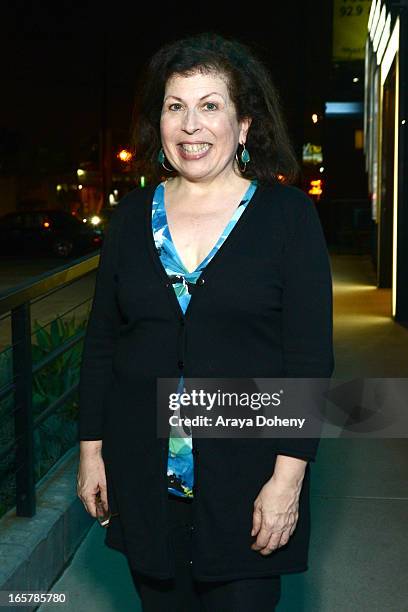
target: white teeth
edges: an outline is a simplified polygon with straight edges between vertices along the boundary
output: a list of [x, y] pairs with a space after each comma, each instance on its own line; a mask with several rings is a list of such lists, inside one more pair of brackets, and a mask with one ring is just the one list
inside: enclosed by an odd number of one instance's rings
[[194, 153], [203, 152], [209, 149], [211, 145], [207, 143], [201, 143], [199, 144], [183, 144], [181, 145], [183, 149], [184, 150], [189, 153]]

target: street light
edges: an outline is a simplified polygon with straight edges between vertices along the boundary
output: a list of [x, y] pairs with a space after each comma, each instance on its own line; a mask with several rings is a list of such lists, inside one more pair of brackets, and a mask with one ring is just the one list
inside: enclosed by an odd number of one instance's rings
[[125, 149], [121, 149], [117, 154], [117, 158], [124, 163], [130, 162], [133, 156], [131, 152], [129, 150]]

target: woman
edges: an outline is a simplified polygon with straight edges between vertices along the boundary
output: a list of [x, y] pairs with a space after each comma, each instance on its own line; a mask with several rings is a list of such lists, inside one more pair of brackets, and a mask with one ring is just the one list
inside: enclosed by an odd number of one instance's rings
[[[167, 45], [153, 56], [143, 82], [143, 92], [136, 107], [135, 152], [156, 179], [151, 188], [130, 191], [115, 212], [102, 250], [93, 304], [84, 347], [80, 386], [80, 397], [78, 494], [90, 515], [97, 516], [96, 494], [112, 514], [104, 542], [126, 554], [144, 610], [272, 611], [280, 598], [280, 574], [306, 571], [310, 531], [309, 498], [310, 464], [315, 458], [318, 440], [309, 438], [227, 439], [183, 437], [173, 428], [165, 440], [157, 436], [156, 383], [159, 378], [175, 378], [182, 389], [184, 378], [223, 378], [330, 377], [333, 372], [331, 271], [323, 233], [314, 205], [302, 191], [288, 184], [296, 174], [297, 166], [282, 118], [276, 91], [264, 66], [247, 47], [217, 35], [204, 34]], [[170, 178], [159, 182], [164, 172]]]

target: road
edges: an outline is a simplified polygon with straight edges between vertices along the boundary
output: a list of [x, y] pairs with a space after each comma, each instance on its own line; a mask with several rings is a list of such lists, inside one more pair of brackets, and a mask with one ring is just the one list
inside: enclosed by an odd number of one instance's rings
[[[75, 314], [76, 319], [79, 320], [86, 316], [87, 310], [90, 304], [89, 298], [93, 295], [95, 276], [94, 272], [68, 286], [34, 302], [31, 309], [31, 316], [32, 328], [36, 320], [40, 325], [45, 325], [58, 316], [69, 318]], [[32, 257], [2, 257], [0, 259], [0, 294], [45, 272], [50, 271], [75, 259], [62, 260], [58, 258]], [[10, 315], [5, 315], [0, 320], [0, 352], [11, 344], [11, 334]]]

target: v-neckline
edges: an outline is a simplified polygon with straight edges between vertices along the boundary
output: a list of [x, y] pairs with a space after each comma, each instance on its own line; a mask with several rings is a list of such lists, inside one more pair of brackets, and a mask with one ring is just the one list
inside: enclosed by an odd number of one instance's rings
[[[179, 320], [185, 320], [191, 316], [191, 309], [197, 299], [197, 289], [191, 296], [189, 304], [185, 314], [183, 311], [172, 285], [169, 281], [167, 274], [161, 261], [155, 245], [154, 235], [151, 221], [152, 217], [152, 210], [154, 195], [157, 186], [149, 190], [150, 193], [145, 212], [145, 227], [147, 243], [154, 264], [159, 275], [163, 280], [163, 285], [168, 291], [168, 295], [176, 315]], [[258, 184], [255, 191], [252, 196], [250, 205], [246, 206], [244, 210], [232, 229], [228, 237], [223, 243], [208, 263], [203, 271], [197, 280], [198, 281], [204, 273], [206, 279], [207, 279], [217, 263], [234, 242], [248, 219], [251, 213], [261, 201], [260, 197], [262, 190], [262, 186]]]
[[[198, 272], [212, 254], [210, 261], [228, 238], [232, 230], [232, 228], [223, 241], [222, 239], [237, 210], [241, 205], [244, 202], [250, 198], [252, 199], [257, 187], [256, 181], [252, 180], [234, 210], [218, 237], [216, 241], [204, 258], [201, 260], [193, 270], [189, 271], [180, 255], [173, 238], [170, 228], [167, 215], [165, 195], [166, 195], [165, 182], [160, 183], [159, 187], [161, 188], [160, 199], [161, 197], [161, 208], [170, 241], [175, 255], [181, 267], [187, 276], [191, 276]], [[239, 221], [239, 217], [234, 225]], [[250, 203], [248, 201], [246, 208]], [[243, 212], [239, 215], [242, 216]]]

